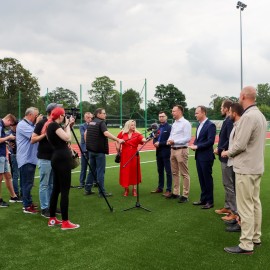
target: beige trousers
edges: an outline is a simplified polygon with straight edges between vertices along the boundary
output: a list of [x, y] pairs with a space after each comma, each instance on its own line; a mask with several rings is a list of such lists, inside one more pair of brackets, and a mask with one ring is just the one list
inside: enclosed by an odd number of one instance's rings
[[241, 220], [241, 231], [240, 242], [239, 247], [245, 250], [253, 250], [253, 242], [260, 242], [261, 233], [262, 213], [260, 198], [260, 187], [261, 175], [248, 175], [240, 174], [236, 173], [236, 197], [238, 212], [240, 216]]
[[188, 198], [190, 189], [190, 179], [188, 167], [188, 148], [183, 148], [185, 149], [176, 149], [178, 150], [171, 149], [171, 154], [170, 158], [172, 174], [173, 184], [173, 194], [178, 195], [180, 195], [180, 175], [182, 176], [183, 180], [183, 196], [184, 196]]

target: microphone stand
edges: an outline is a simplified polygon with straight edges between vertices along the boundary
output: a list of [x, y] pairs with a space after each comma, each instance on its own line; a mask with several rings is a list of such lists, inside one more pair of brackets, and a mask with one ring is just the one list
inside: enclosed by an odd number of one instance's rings
[[[80, 150], [81, 154], [81, 158], [85, 158], [85, 159], [90, 170], [94, 178], [95, 178], [95, 175], [92, 168], [91, 167], [89, 160], [90, 159], [87, 159], [83, 152], [78, 140], [74, 131], [73, 127], [71, 127], [71, 130], [73, 135]], [[113, 207], [109, 204], [108, 200], [103, 191], [100, 187], [99, 183], [98, 183], [97, 179], [93, 179], [96, 180], [97, 185], [99, 189], [100, 190], [102, 195], [106, 202], [110, 210], [110, 212], [113, 212]]]
[[148, 209], [141, 206], [139, 199], [139, 180], [138, 176], [139, 172], [138, 173], [139, 165], [139, 153], [144, 146], [153, 138], [154, 134], [153, 132], [146, 138], [146, 142], [138, 149], [137, 149], [136, 153], [132, 156], [130, 158], [123, 166], [123, 168], [127, 166], [136, 155], [136, 161], [137, 159], [136, 166], [136, 174], [137, 180], [136, 185], [137, 189], [137, 193], [135, 206], [125, 209], [122, 211], [127, 211], [132, 209], [139, 208], [143, 209], [149, 212], [151, 212], [152, 211]]

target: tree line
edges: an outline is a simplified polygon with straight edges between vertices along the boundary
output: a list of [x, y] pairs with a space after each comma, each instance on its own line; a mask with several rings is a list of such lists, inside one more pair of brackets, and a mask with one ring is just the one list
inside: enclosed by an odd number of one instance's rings
[[[78, 95], [73, 91], [60, 86], [51, 91], [44, 96], [40, 95], [40, 87], [37, 78], [32, 75], [30, 71], [26, 70], [19, 61], [13, 58], [0, 59], [0, 118], [9, 112], [17, 116], [19, 110], [23, 114], [27, 107], [34, 106], [39, 108], [42, 113], [45, 113], [46, 104], [53, 102], [63, 104], [64, 108], [82, 108], [82, 113], [89, 111], [93, 112], [96, 108], [100, 107], [105, 108], [108, 114], [109, 118], [119, 118], [120, 110], [120, 101], [122, 98], [122, 113], [124, 121], [131, 118], [136, 119], [143, 119], [145, 111], [141, 107], [144, 100], [137, 90], [132, 88], [124, 90], [121, 97], [119, 91], [115, 89], [116, 83], [107, 76], [98, 77], [91, 83], [91, 89], [88, 90], [89, 100], [79, 102]], [[172, 84], [164, 85], [162, 84], [155, 87], [154, 99], [147, 101], [147, 119], [156, 119], [159, 112], [164, 110], [171, 118], [171, 109], [176, 104], [182, 105], [185, 111], [184, 115], [187, 120], [195, 120], [194, 113], [196, 108], [187, 108], [185, 93]], [[257, 85], [257, 105], [268, 120], [270, 120], [270, 85], [267, 83]], [[211, 96], [211, 101], [208, 107], [208, 118], [221, 121], [220, 108], [223, 100], [228, 98], [235, 102], [239, 99], [236, 97], [220, 96], [216, 94]]]

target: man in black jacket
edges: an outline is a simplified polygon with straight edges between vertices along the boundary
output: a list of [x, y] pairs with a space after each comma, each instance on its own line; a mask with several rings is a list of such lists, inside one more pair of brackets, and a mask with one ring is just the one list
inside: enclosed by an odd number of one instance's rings
[[160, 124], [155, 137], [154, 138], [153, 143], [156, 148], [156, 158], [158, 173], [159, 177], [158, 186], [155, 190], [151, 191], [151, 193], [161, 193], [163, 192], [164, 184], [164, 168], [166, 172], [167, 185], [165, 194], [163, 195], [168, 195], [171, 193], [172, 185], [172, 178], [170, 158], [171, 150], [171, 146], [167, 145], [167, 141], [170, 135], [171, 129], [171, 125], [167, 123], [167, 116], [165, 112], [161, 111], [160, 113], [159, 111], [159, 120]]
[[95, 110], [94, 119], [90, 122], [88, 126], [85, 134], [86, 142], [86, 147], [89, 152], [89, 159], [91, 168], [90, 175], [87, 179], [85, 187], [85, 195], [92, 191], [91, 190], [94, 180], [96, 180], [98, 184], [99, 188], [99, 196], [102, 197], [102, 193], [107, 197], [112, 196], [112, 193], [106, 193], [104, 185], [104, 177], [105, 173], [106, 159], [105, 155], [109, 153], [108, 138], [109, 138], [121, 144], [125, 140], [119, 139], [109, 132], [105, 122], [106, 118], [106, 114], [105, 109], [99, 108]]

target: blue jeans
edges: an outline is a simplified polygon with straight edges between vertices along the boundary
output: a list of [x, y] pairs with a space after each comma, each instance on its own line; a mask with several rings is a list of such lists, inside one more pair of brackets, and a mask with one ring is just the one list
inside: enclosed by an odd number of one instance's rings
[[38, 165], [40, 176], [39, 196], [40, 200], [40, 205], [41, 209], [44, 209], [49, 208], [50, 199], [52, 191], [53, 185], [53, 174], [50, 160], [40, 159], [38, 161]]
[[[88, 152], [84, 152], [85, 157], [83, 156], [81, 156], [81, 164], [80, 181], [80, 186], [85, 186], [85, 179], [86, 177], [88, 165], [86, 158], [85, 160], [86, 156], [88, 160], [89, 157], [89, 153]], [[90, 170], [87, 177], [87, 181], [86, 182], [90, 182], [90, 179], [88, 178], [92, 177], [90, 175]]]
[[11, 171], [13, 183], [14, 192], [18, 195], [23, 192], [22, 191], [21, 180], [20, 183], [20, 189], [19, 186], [18, 182], [19, 178], [19, 170], [16, 157], [16, 154], [10, 154], [10, 159]]
[[[92, 170], [89, 173], [89, 177], [88, 177], [86, 182], [85, 189], [87, 191], [91, 191], [92, 186], [95, 179], [98, 182], [99, 186], [99, 194], [101, 194], [101, 192], [105, 193], [104, 183], [104, 179], [106, 162], [106, 158], [104, 153], [99, 153], [89, 152], [89, 157], [90, 165]], [[94, 176], [93, 174], [94, 172]]]
[[25, 208], [30, 206], [32, 203], [32, 199], [31, 190], [33, 186], [35, 173], [36, 165], [29, 163], [27, 163], [20, 167], [20, 180], [22, 184], [23, 200], [23, 205]]

